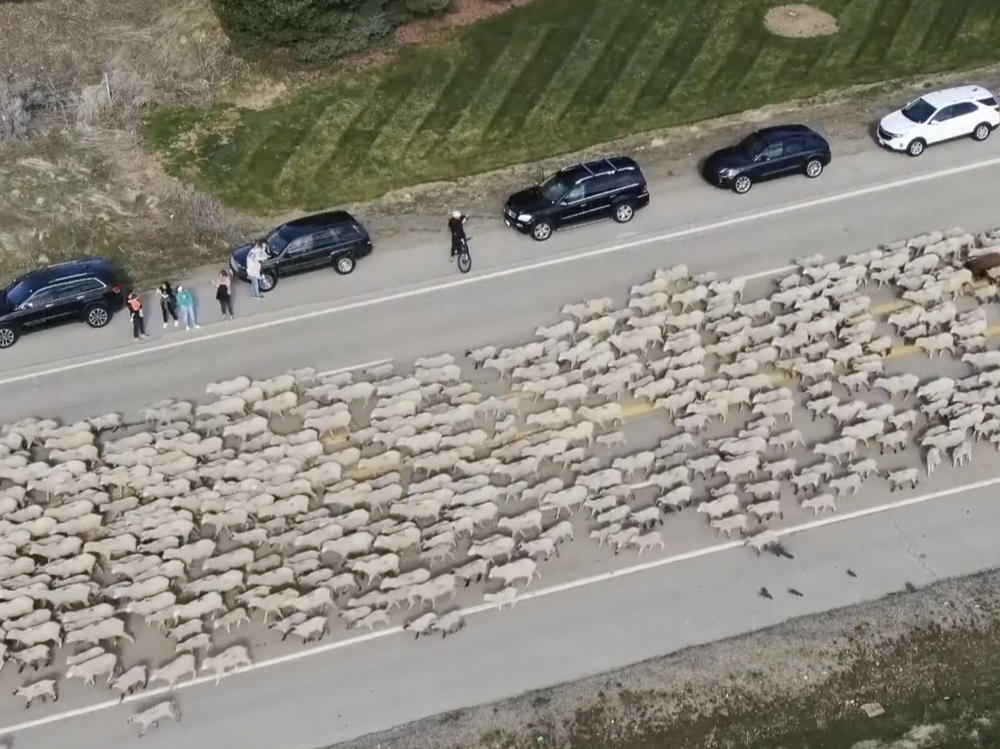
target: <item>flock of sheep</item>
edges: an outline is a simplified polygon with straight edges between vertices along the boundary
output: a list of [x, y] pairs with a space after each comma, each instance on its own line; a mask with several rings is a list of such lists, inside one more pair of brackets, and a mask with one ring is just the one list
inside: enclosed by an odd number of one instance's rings
[[[917, 485], [917, 467], [879, 471], [869, 446], [897, 452], [917, 440], [931, 473], [947, 453], [956, 465], [969, 459], [974, 438], [1000, 444], [1000, 351], [987, 351], [985, 308], [971, 303], [997, 300], [996, 285], [974, 287], [963, 260], [1000, 242], [1000, 232], [974, 236], [956, 230], [934, 232], [831, 262], [806, 257], [763, 298], [746, 300], [743, 280], [695, 276], [678, 265], [631, 289], [627, 308], [616, 309], [611, 299], [592, 299], [563, 307], [564, 320], [536, 330], [536, 340], [502, 349], [490, 346], [467, 352], [474, 374], [446, 354], [416, 360], [411, 372], [397, 373], [392, 364], [327, 376], [302, 369], [261, 381], [243, 377], [207, 386], [208, 403], [163, 400], [144, 408], [135, 424], [114, 413], [64, 426], [51, 419], [26, 419], [0, 428], [0, 664], [31, 671], [51, 668], [57, 649], [66, 657], [62, 677], [94, 685], [99, 676], [122, 696], [209, 670], [218, 676], [253, 664], [246, 645], [214, 648], [213, 632], [244, 627], [252, 620], [308, 643], [327, 634], [333, 614], [348, 627], [386, 627], [397, 608], [414, 636], [461, 630], [465, 620], [453, 602], [460, 588], [483, 584], [485, 601], [514, 606], [519, 587], [541, 576], [537, 566], [584, 526], [589, 537], [618, 551], [662, 549], [664, 516], [694, 504], [718, 534], [743, 536], [757, 552], [778, 544], [770, 519], [781, 516], [790, 490], [814, 513], [831, 509], [870, 475], [883, 475], [893, 489]], [[884, 357], [900, 338], [932, 356], [947, 351], [971, 366], [969, 377], [929, 379], [884, 373]], [[122, 663], [114, 645], [140, 623], [163, 630], [176, 652], [163, 664]], [[655, 449], [624, 453], [624, 402], [646, 402], [660, 415], [668, 433]], [[830, 419], [834, 434], [810, 446], [792, 422], [799, 401], [815, 418]], [[909, 303], [881, 322], [864, 290], [887, 285]], [[56, 673], [18, 687], [26, 702], [58, 698]], [[132, 716], [141, 729], [181, 714], [168, 699]], [[703, 433], [725, 421], [729, 433], [710, 440]], [[858, 396], [875, 389], [889, 398], [877, 405]], [[472, 383], [494, 370], [503, 387]]]

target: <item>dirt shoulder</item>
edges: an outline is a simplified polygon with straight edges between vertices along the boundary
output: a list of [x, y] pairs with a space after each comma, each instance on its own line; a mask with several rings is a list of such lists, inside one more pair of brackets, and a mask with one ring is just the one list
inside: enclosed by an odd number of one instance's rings
[[[677, 747], [849, 746], [865, 739], [871, 749], [910, 734], [926, 734], [935, 740], [890, 746], [997, 746], [1000, 734], [1000, 570], [967, 578], [943, 582], [922, 590], [895, 594], [873, 603], [796, 620], [760, 632], [688, 650], [581, 681], [531, 693], [503, 702], [441, 715], [341, 745], [337, 749], [479, 749], [539, 747], [585, 749]], [[869, 719], [860, 706], [876, 702], [887, 712]], [[968, 743], [971, 730], [979, 743]]]

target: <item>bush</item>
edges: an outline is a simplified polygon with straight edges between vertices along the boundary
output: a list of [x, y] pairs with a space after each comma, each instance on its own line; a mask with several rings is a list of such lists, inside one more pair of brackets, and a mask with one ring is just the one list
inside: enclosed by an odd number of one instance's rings
[[440, 12], [448, 8], [451, 0], [212, 0], [221, 23], [235, 43], [246, 50], [257, 51], [267, 47], [285, 48], [299, 61], [323, 61], [360, 51], [389, 37], [398, 26], [413, 16]]
[[29, 136], [34, 112], [51, 107], [56, 103], [57, 98], [51, 90], [45, 89], [31, 81], [21, 81], [19, 82], [0, 82], [0, 142], [7, 142], [21, 139]]

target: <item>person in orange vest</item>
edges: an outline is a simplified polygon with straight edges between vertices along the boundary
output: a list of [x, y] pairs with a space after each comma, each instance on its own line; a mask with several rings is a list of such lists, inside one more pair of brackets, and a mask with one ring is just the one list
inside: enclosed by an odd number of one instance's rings
[[134, 291], [129, 292], [126, 302], [126, 306], [129, 311], [132, 324], [133, 334], [136, 340], [139, 340], [148, 337], [145, 331], [143, 312], [143, 304], [138, 294]]

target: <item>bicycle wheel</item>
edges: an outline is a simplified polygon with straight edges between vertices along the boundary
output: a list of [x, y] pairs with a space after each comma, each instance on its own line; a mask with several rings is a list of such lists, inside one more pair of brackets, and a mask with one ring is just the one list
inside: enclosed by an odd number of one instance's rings
[[468, 273], [471, 268], [471, 255], [467, 252], [461, 252], [457, 258], [458, 268], [463, 274]]

